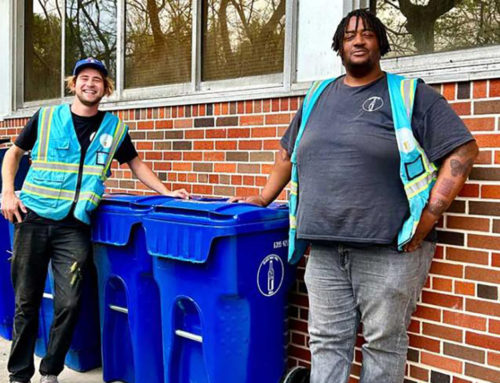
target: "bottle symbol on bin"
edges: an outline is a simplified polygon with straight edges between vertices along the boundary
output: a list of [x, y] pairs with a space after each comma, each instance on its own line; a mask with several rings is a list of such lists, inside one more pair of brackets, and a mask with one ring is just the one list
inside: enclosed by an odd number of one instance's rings
[[268, 292], [271, 293], [274, 291], [275, 283], [275, 273], [273, 265], [273, 260], [271, 259], [269, 263], [268, 278]]
[[284, 277], [284, 265], [282, 259], [278, 256], [274, 254], [270, 254], [264, 258], [260, 264], [257, 274], [257, 285], [258, 289], [262, 295], [269, 297], [275, 295], [279, 291], [283, 281]]

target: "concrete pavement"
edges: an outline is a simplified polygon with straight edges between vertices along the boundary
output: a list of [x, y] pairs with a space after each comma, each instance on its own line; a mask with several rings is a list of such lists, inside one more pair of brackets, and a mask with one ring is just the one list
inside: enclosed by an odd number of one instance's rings
[[[59, 377], [59, 383], [103, 383], [102, 374], [102, 369], [97, 369], [84, 373], [79, 373], [66, 367]], [[7, 364], [10, 347], [10, 342], [0, 338], [0, 383], [8, 383], [9, 381], [8, 377]], [[38, 383], [40, 377], [38, 370], [32, 380], [32, 383]], [[35, 365], [37, 370], [40, 362], [40, 358], [35, 358]]]

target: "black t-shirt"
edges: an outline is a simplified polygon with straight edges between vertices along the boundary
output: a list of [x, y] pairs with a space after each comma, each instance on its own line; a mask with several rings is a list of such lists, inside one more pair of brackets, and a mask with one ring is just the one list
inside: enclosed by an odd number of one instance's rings
[[[75, 130], [81, 149], [82, 158], [84, 157], [93, 137], [97, 131], [104, 117], [105, 112], [99, 111], [96, 115], [89, 117], [80, 116], [72, 113], [72, 119]], [[24, 150], [28, 151], [32, 149], [37, 139], [38, 131], [38, 120], [40, 110], [38, 110], [27, 123], [15, 141], [15, 145]], [[73, 207], [67, 217], [60, 221], [56, 221], [41, 217], [29, 209], [28, 215], [23, 219], [26, 221], [56, 224], [67, 226], [78, 226], [85, 225], [73, 216]], [[114, 159], [118, 160], [120, 164], [128, 162], [135, 158], [138, 155], [131, 141], [129, 134], [127, 134], [122, 143], [114, 155]]]
[[[348, 87], [341, 78], [329, 85], [318, 100], [309, 119], [297, 152], [299, 179], [299, 200], [297, 216], [298, 237], [311, 240], [340, 242], [352, 244], [394, 244], [397, 240], [397, 235], [404, 221], [409, 215], [408, 203], [400, 177], [400, 158], [395, 135], [386, 76], [367, 85], [356, 87]], [[412, 120], [412, 129], [415, 137], [420, 143], [430, 160], [437, 163], [457, 147], [474, 139], [461, 120], [442, 97], [430, 87], [421, 82], [417, 85]], [[280, 144], [292, 154], [302, 115], [300, 108], [282, 139]]]
[[[83, 156], [84, 156], [90, 144], [92, 135], [97, 131], [106, 113], [100, 110], [96, 115], [89, 117], [80, 116], [72, 113], [73, 124], [80, 144]], [[28, 151], [32, 149], [37, 139], [39, 109], [27, 123], [15, 141], [15, 145], [24, 150]], [[138, 155], [131, 141], [129, 134], [127, 133], [122, 143], [114, 155], [114, 159], [118, 160], [120, 164], [128, 162], [135, 158]]]

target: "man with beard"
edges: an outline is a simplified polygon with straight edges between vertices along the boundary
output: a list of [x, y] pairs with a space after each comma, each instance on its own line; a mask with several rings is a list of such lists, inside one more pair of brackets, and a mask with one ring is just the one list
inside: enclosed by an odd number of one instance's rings
[[[40, 365], [41, 383], [57, 383], [57, 376], [63, 370], [65, 357], [70, 345], [77, 318], [82, 282], [82, 272], [91, 250], [89, 223], [92, 211], [97, 207], [105, 188], [104, 181], [111, 175], [110, 168], [113, 158], [128, 165], [135, 176], [148, 187], [163, 195], [187, 198], [189, 194], [183, 189], [170, 192], [139, 157], [127, 132], [127, 126], [114, 115], [97, 110], [104, 95], [112, 95], [113, 84], [103, 63], [93, 57], [77, 61], [72, 75], [67, 80], [67, 87], [75, 96], [71, 105], [66, 104], [40, 109], [29, 121], [5, 156], [2, 169], [3, 184], [2, 197], [2, 214], [15, 225], [15, 232], [12, 265], [12, 279], [15, 291], [16, 307], [11, 351], [8, 363], [11, 382], [28, 383], [34, 373], [33, 355], [38, 328], [38, 312], [42, 299], [49, 261], [51, 261], [55, 284], [54, 305], [54, 316], [47, 352]], [[20, 199], [15, 196], [13, 183], [21, 157], [31, 149], [32, 164], [22, 188]]]
[[441, 96], [421, 81], [407, 79], [381, 71], [380, 58], [390, 50], [384, 25], [372, 14], [363, 10], [356, 10], [347, 15], [340, 23], [334, 36], [332, 47], [340, 56], [346, 71], [346, 76], [315, 83], [306, 96], [303, 104], [281, 140], [281, 149], [272, 172], [261, 194], [243, 200], [265, 206], [275, 199], [291, 179], [289, 259], [292, 263], [298, 261], [310, 243], [311, 249], [305, 272], [305, 280], [309, 297], [309, 329], [312, 360], [311, 383], [343, 383], [348, 382], [358, 327], [361, 321], [363, 333], [361, 383], [403, 383], [408, 343], [407, 329], [418, 298], [426, 279], [435, 249], [436, 233], [433, 228], [463, 186], [478, 152], [476, 143], [460, 119]]

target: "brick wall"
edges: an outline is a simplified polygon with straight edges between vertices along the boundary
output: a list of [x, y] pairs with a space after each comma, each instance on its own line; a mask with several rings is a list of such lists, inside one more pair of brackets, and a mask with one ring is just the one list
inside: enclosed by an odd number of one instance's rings
[[[481, 152], [468, 182], [439, 225], [440, 242], [421, 301], [410, 325], [410, 346], [407, 369], [407, 382], [455, 383], [488, 382], [500, 382], [500, 183], [500, 80], [443, 84], [435, 86], [448, 100], [475, 136], [481, 148]], [[270, 172], [281, 137], [300, 103], [300, 97], [119, 111], [118, 115], [128, 123], [131, 135], [140, 155], [170, 188], [185, 188], [192, 193], [213, 196], [250, 195], [258, 193], [266, 181], [266, 175]], [[307, 295], [303, 281], [304, 261], [299, 265], [299, 279], [291, 296], [289, 361], [291, 365], [309, 365], [309, 354], [307, 348]], [[142, 185], [133, 179], [127, 167], [114, 164], [114, 177], [108, 182], [109, 192], [124, 191], [138, 193], [149, 193]], [[0, 136], [18, 134], [27, 119], [12, 119], [0, 123]], [[361, 353], [357, 347], [352, 380], [356, 382], [360, 372]], [[282, 193], [279, 199], [286, 199], [286, 194]]]

